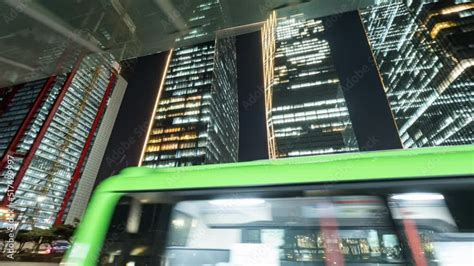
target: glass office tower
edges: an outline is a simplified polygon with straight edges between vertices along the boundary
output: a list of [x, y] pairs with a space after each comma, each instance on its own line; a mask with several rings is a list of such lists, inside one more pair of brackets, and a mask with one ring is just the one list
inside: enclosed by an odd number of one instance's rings
[[[43, 80], [35, 81], [0, 89], [0, 154], [2, 154], [0, 169], [0, 198], [3, 207], [14, 209], [21, 228], [47, 228], [54, 224], [63, 223], [72, 206], [76, 207], [75, 217], [80, 219], [86, 203], [79, 203], [73, 199], [76, 193], [79, 193], [83, 201], [87, 202], [94, 182], [111, 128], [127, 83], [118, 75], [119, 65], [109, 56], [88, 56], [79, 60], [68, 74], [53, 76]], [[96, 140], [106, 141], [99, 150], [94, 144]], [[0, 228], [7, 225], [0, 223]]]
[[385, 89], [395, 118], [404, 148], [428, 146], [474, 144], [473, 106], [474, 94], [474, 53], [471, 47], [474, 43], [473, 25], [474, 4], [467, 1], [382, 1], [377, 5], [371, 6], [360, 11], [362, 19], [385, 85]]
[[322, 19], [306, 19], [303, 14], [298, 14], [287, 17], [277, 18], [275, 11], [263, 26], [262, 33], [265, 97], [269, 154], [269, 158], [274, 158], [332, 153], [358, 151], [358, 145], [352, 129], [348, 111], [341, 88], [340, 80], [333, 64], [330, 46], [325, 35], [325, 27]]
[[176, 43], [181, 47], [170, 51], [163, 78], [151, 119], [147, 136], [140, 159], [140, 165], [151, 167], [169, 167], [231, 162], [236, 162], [238, 158], [238, 108], [236, 50], [234, 37], [220, 38], [204, 43], [188, 45], [193, 39], [212, 35], [214, 25], [208, 20], [224, 20], [220, 0], [210, 0], [201, 2], [192, 8], [192, 15], [187, 22], [188, 26], [187, 30], [182, 31], [183, 35], [177, 38]]
[[140, 160], [143, 166], [153, 167], [176, 166], [184, 166], [224, 162], [235, 162], [238, 158], [238, 115], [235, 42], [234, 38], [227, 38], [214, 41], [177, 49], [170, 51], [167, 66], [166, 73], [162, 82], [146, 143]]

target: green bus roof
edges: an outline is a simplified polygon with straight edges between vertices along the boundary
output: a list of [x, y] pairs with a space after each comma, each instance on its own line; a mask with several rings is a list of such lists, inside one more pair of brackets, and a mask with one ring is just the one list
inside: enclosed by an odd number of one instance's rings
[[187, 167], [160, 168], [156, 169], [140, 167], [133, 167], [123, 170], [119, 175], [109, 178], [98, 187], [98, 191], [129, 191], [152, 190], [170, 190], [204, 188], [214, 188], [248, 186], [260, 186], [328, 182], [381, 179], [392, 178], [406, 178], [460, 175], [472, 174], [474, 170], [474, 144], [465, 146], [457, 146], [369, 152], [337, 154], [272, 160], [267, 160], [239, 163], [206, 165]]
[[468, 176], [474, 174], [474, 145], [444, 147], [340, 154], [241, 163], [155, 169], [134, 167], [123, 170], [119, 175], [109, 178], [100, 184], [96, 189], [81, 223], [76, 231], [74, 244], [65, 257], [63, 265], [96, 265], [109, 225], [116, 204], [122, 196], [129, 192], [152, 191], [169, 191], [187, 189], [196, 189], [236, 187], [251, 187], [292, 184], [309, 184], [331, 182], [345, 182], [367, 180], [379, 180], [463, 176]]

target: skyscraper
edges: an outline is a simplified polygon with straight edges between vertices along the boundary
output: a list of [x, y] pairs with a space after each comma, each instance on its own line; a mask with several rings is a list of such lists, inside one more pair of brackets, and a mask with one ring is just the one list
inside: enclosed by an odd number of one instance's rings
[[[236, 57], [235, 37], [226, 37], [203, 43], [181, 47], [170, 51], [165, 70], [151, 119], [146, 139], [140, 159], [140, 165], [151, 167], [168, 167], [230, 162], [238, 161], [238, 109]], [[188, 22], [191, 29], [184, 32], [183, 36], [178, 37], [176, 41], [179, 45], [188, 44], [191, 39], [210, 35], [210, 28], [214, 24], [207, 22], [214, 19], [222, 20], [221, 6], [219, 0], [210, 0], [200, 3], [194, 7]]]
[[144, 166], [154, 167], [195, 165], [222, 162], [233, 162], [238, 160], [238, 116], [236, 70], [236, 59], [234, 38], [225, 38], [188, 47], [180, 48], [170, 51], [165, 75], [161, 85], [145, 146], [140, 160]]
[[[94, 145], [97, 140], [107, 141], [110, 131], [105, 126], [113, 122], [127, 83], [118, 75], [119, 65], [108, 55], [91, 55], [79, 60], [68, 74], [63, 74], [36, 81], [29, 82], [0, 90], [2, 96], [0, 104], [0, 151], [2, 155], [0, 169], [0, 197], [3, 207], [8, 207], [14, 210], [23, 228], [39, 227], [46, 228], [56, 223], [62, 223], [72, 205], [81, 209], [73, 215], [79, 219], [84, 209], [77, 201], [72, 201], [75, 193], [80, 193], [86, 202], [92, 189], [83, 184], [93, 183], [105, 148]], [[86, 170], [84, 165], [90, 165]]]
[[472, 19], [474, 7], [472, 3], [457, 1], [380, 1], [380, 3], [361, 10], [361, 16], [385, 85], [387, 96], [398, 127], [401, 140], [405, 148], [431, 146], [469, 144], [474, 143], [474, 131], [472, 102], [474, 97], [474, 79], [473, 70], [474, 62], [472, 48], [468, 48], [473, 44]]
[[470, 1], [449, 0], [439, 1], [414, 0], [408, 3], [408, 9], [417, 16], [414, 17], [425, 26], [432, 40], [436, 40], [447, 54], [459, 60], [474, 58], [474, 52], [471, 46], [474, 42], [474, 37], [472, 27], [473, 23], [472, 19], [474, 11], [474, 3]]
[[286, 17], [277, 18], [275, 11], [263, 25], [262, 34], [265, 96], [269, 153], [269, 157], [273, 158], [356, 151], [358, 150], [358, 144], [354, 135], [339, 77], [334, 66], [330, 47], [325, 33], [326, 29], [322, 19], [308, 19], [302, 14], [297, 14]]

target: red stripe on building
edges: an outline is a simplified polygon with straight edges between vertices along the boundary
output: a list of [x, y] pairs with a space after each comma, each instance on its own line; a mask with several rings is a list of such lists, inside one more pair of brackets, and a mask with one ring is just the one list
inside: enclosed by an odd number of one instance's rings
[[[30, 149], [27, 153], [18, 171], [12, 184], [9, 187], [7, 191], [15, 193], [19, 186], [31, 162], [43, 139], [56, 113], [59, 108], [64, 97], [69, 88], [82, 60], [82, 57], [78, 59], [71, 72], [67, 77], [50, 111], [41, 128]], [[3, 197], [2, 206], [9, 206], [11, 202], [11, 197]]]
[[9, 156], [17, 157], [16, 152], [17, 146], [21, 139], [25, 134], [28, 127], [41, 106], [55, 80], [56, 80], [56, 76], [51, 76], [53, 77], [48, 78], [36, 98], [27, 114], [23, 120], [13, 139], [10, 142], [0, 162], [0, 172], [4, 170]]
[[116, 74], [112, 72], [112, 74], [109, 79], [108, 87], [107, 87], [94, 120], [86, 140], [84, 147], [82, 151], [79, 159], [74, 171], [61, 205], [60, 210], [57, 215], [55, 222], [55, 226], [56, 225], [62, 224], [62, 219], [64, 215], [69, 201], [72, 195], [74, 188], [76, 184], [79, 180], [81, 176], [84, 163], [87, 156], [90, 148], [92, 144], [92, 141], [100, 123], [106, 108], [108, 100], [116, 82], [117, 78]]

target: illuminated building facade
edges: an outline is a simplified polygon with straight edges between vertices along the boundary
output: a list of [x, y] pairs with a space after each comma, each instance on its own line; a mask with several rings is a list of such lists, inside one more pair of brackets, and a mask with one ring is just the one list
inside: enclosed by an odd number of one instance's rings
[[472, 47], [474, 43], [473, 30], [474, 4], [469, 1], [383, 1], [360, 11], [363, 22], [384, 82], [388, 99], [399, 130], [399, 135], [405, 148], [430, 146], [470, 144], [474, 143], [474, 131], [472, 102], [474, 98], [474, 53]]
[[[119, 65], [109, 56], [87, 56], [77, 62], [67, 75], [63, 74], [6, 88], [0, 89], [0, 154], [2, 154], [0, 168], [0, 198], [3, 207], [14, 209], [22, 228], [45, 228], [64, 222], [71, 208], [77, 209], [71, 215], [80, 219], [86, 203], [77, 201], [75, 195], [80, 194], [83, 201], [88, 201], [111, 129], [126, 86], [126, 82], [118, 75]], [[6, 226], [5, 222], [0, 222], [0, 227]], [[106, 142], [95, 146], [97, 141]]]
[[274, 12], [263, 26], [262, 33], [265, 97], [268, 137], [269, 157], [273, 158], [357, 151], [358, 144], [353, 132], [349, 114], [341, 87], [339, 78], [334, 66], [330, 46], [326, 37], [325, 27], [322, 19], [308, 19], [301, 14], [278, 18]]
[[163, 78], [160, 87], [140, 160], [140, 165], [151, 167], [171, 167], [230, 162], [236, 162], [238, 158], [238, 109], [236, 55], [235, 38], [229, 37], [198, 44], [190, 44], [197, 38], [210, 39], [216, 23], [210, 23], [221, 21], [226, 17], [222, 15], [223, 7], [219, 0], [200, 1], [194, 6], [190, 6], [192, 13], [187, 22], [187, 28], [182, 30], [183, 35], [177, 38], [176, 43], [181, 47], [170, 51]]
[[237, 92], [235, 39], [231, 37], [177, 49], [170, 51], [166, 69], [152, 117], [146, 141], [140, 161], [143, 166], [154, 167], [165, 167], [184, 166], [225, 162], [235, 162], [238, 158], [238, 113]]
[[[180, 29], [184, 36], [178, 36], [175, 42], [181, 46], [189, 46], [195, 44], [197, 39], [202, 40], [210, 40], [214, 39], [214, 31], [218, 30], [215, 26], [225, 24], [226, 15], [224, 7], [220, 0], [206, 0], [204, 1], [196, 1], [195, 5], [188, 6], [192, 9], [192, 14], [188, 19], [184, 28]], [[191, 5], [191, 2], [187, 3]]]

